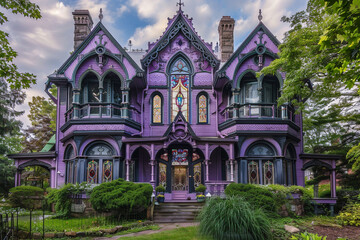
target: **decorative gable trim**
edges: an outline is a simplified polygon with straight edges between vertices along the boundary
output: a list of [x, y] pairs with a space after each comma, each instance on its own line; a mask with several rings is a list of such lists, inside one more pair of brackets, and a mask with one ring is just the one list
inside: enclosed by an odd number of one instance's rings
[[72, 63], [76, 58], [81, 57], [81, 53], [86, 47], [93, 39], [98, 33], [101, 29], [104, 33], [109, 39], [117, 48], [121, 53], [121, 57], [117, 57], [117, 59], [121, 59], [121, 62], [123, 57], [125, 57], [136, 70], [138, 72], [143, 72], [143, 71], [128, 54], [115, 39], [102, 23], [103, 22], [99, 22], [93, 29], [87, 37], [80, 45], [71, 55], [59, 69], [57, 73], [63, 74], [66, 70]]
[[[245, 58], [240, 56], [240, 55], [243, 49], [247, 46], [257, 33], [261, 30], [266, 34], [275, 45], [279, 47], [280, 43], [277, 39], [264, 24], [263, 22], [260, 22], [256, 27], [249, 35], [245, 40], [237, 49], [231, 56], [227, 62], [217, 71], [214, 84], [215, 86], [219, 78], [224, 77], [224, 72], [225, 74], [226, 70], [236, 58], [238, 58], [240, 63], [240, 61]], [[277, 54], [266, 51], [267, 54], [273, 57]], [[245, 57], [249, 57], [246, 54]]]
[[160, 51], [164, 49], [177, 34], [181, 30], [187, 39], [191, 42], [193, 46], [201, 52], [204, 59], [208, 61], [212, 67], [219, 67], [220, 62], [215, 56], [203, 43], [197, 34], [194, 33], [191, 28], [181, 16], [183, 16], [179, 14], [177, 19], [171, 27], [169, 31], [164, 35], [152, 49], [149, 53], [148, 52], [142, 60], [141, 59], [142, 66], [144, 69], [148, 67], [152, 61], [158, 57]]

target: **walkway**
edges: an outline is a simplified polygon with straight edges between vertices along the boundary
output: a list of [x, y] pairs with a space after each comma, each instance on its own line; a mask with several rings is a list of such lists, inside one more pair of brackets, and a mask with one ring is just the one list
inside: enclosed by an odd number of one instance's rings
[[158, 230], [147, 230], [135, 233], [133, 233], [122, 235], [114, 235], [114, 236], [109, 238], [107, 237], [101, 237], [95, 238], [92, 240], [116, 240], [122, 237], [131, 237], [143, 235], [147, 235], [161, 232], [178, 228], [194, 226], [196, 226], [200, 224], [197, 222], [192, 222], [190, 223], [173, 223], [159, 224], [160, 229]]

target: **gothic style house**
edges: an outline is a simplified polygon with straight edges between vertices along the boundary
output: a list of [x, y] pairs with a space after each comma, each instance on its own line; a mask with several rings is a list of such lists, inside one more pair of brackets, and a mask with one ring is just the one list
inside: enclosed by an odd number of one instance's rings
[[[50, 186], [54, 188], [67, 183], [86, 183], [97, 184], [123, 178], [129, 181], [150, 183], [154, 186], [163, 185], [166, 189], [165, 198], [169, 200], [195, 198], [195, 188], [200, 184], [204, 184], [212, 195], [221, 195], [228, 184], [232, 182], [258, 184], [304, 185], [304, 170], [314, 165], [328, 167], [333, 183], [335, 182], [335, 157], [303, 153], [302, 118], [289, 103], [278, 107], [277, 102], [284, 82], [285, 72], [269, 76], [256, 76], [257, 72], [277, 58], [279, 42], [262, 21], [261, 13], [258, 24], [239, 47], [233, 52], [234, 19], [224, 15], [218, 26], [219, 46], [213, 46], [202, 39], [197, 33], [190, 18], [180, 8], [175, 16], [169, 19], [164, 34], [156, 41], [148, 44], [146, 52], [125, 50], [113, 37], [100, 20], [95, 27], [88, 11], [79, 9], [73, 12], [75, 24], [75, 50], [59, 69], [48, 77], [46, 91], [57, 105], [57, 131], [52, 145], [37, 153], [11, 155], [17, 165], [16, 185], [21, 184], [20, 173], [27, 166], [38, 165], [46, 168], [51, 172]], [[52, 96], [48, 90], [54, 84], [58, 89], [57, 97]], [[335, 198], [334, 183], [332, 197]]]

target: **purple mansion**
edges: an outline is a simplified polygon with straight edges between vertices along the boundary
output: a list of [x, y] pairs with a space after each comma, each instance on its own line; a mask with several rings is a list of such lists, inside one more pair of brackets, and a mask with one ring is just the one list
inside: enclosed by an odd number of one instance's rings
[[[57, 105], [57, 128], [53, 143], [46, 151], [11, 155], [18, 169], [16, 176], [16, 186], [21, 184], [20, 172], [27, 166], [42, 166], [50, 171], [50, 186], [55, 188], [67, 183], [82, 183], [98, 184], [122, 178], [128, 181], [149, 183], [154, 186], [163, 185], [166, 189], [165, 199], [176, 200], [195, 198], [195, 188], [202, 183], [212, 195], [221, 195], [228, 184], [232, 182], [258, 184], [304, 185], [304, 169], [316, 165], [329, 168], [332, 185], [332, 199], [335, 199], [335, 157], [303, 153], [302, 116], [289, 104], [278, 106], [277, 101], [284, 83], [285, 73], [266, 76], [255, 74], [277, 58], [279, 42], [262, 21], [261, 13], [258, 24], [241, 45], [234, 52], [234, 19], [225, 15], [218, 25], [219, 45], [213, 46], [202, 39], [197, 33], [190, 18], [180, 8], [175, 16], [169, 20], [163, 35], [153, 43], [149, 43], [146, 52], [125, 50], [113, 37], [100, 20], [95, 27], [88, 10], [74, 10], [73, 15], [75, 23], [74, 51], [59, 69], [48, 77], [46, 91]], [[57, 97], [52, 96], [48, 90], [55, 84], [58, 90]]]

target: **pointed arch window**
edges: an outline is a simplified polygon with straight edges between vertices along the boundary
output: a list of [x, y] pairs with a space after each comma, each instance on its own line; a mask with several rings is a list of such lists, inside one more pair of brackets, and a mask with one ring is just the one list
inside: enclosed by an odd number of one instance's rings
[[187, 121], [188, 121], [189, 109], [189, 87], [190, 69], [186, 61], [182, 58], [178, 58], [171, 67], [170, 71], [171, 81], [171, 120], [172, 122], [180, 110]]
[[152, 122], [156, 124], [158, 124], [162, 123], [162, 97], [158, 94], [157, 94], [153, 96], [152, 101]]
[[200, 94], [198, 98], [198, 123], [208, 123], [208, 100], [206, 95], [204, 94]]

